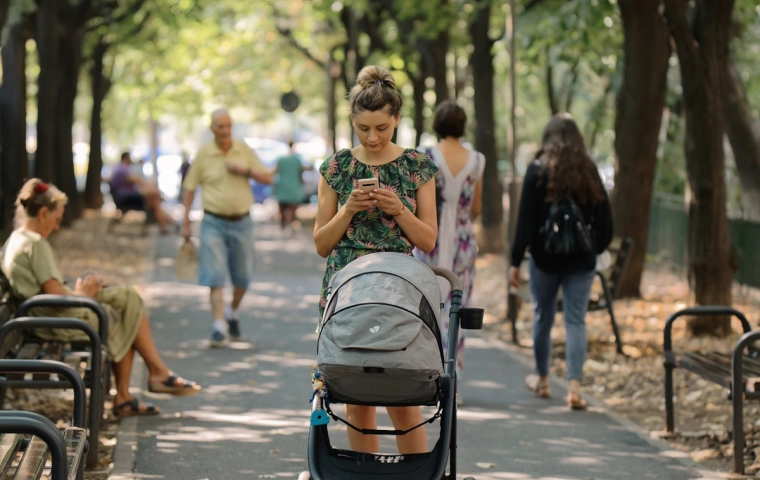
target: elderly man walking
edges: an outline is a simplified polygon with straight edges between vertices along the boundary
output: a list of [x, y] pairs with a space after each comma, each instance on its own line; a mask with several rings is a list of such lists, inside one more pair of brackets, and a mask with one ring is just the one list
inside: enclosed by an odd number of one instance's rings
[[[201, 224], [199, 284], [210, 288], [210, 298], [213, 322], [210, 346], [215, 347], [225, 347], [229, 339], [236, 340], [241, 338], [237, 311], [249, 284], [253, 268], [253, 224], [250, 213], [253, 197], [249, 182], [251, 178], [262, 183], [271, 184], [272, 176], [252, 150], [243, 141], [231, 139], [232, 122], [227, 109], [218, 109], [212, 113], [210, 126], [215, 139], [199, 149], [183, 183], [185, 212], [184, 216], [183, 235], [188, 240], [190, 236], [189, 212], [194, 199], [196, 188], [201, 186], [201, 197], [204, 214]], [[223, 289], [228, 271], [233, 285], [233, 295], [231, 305], [225, 309]]]

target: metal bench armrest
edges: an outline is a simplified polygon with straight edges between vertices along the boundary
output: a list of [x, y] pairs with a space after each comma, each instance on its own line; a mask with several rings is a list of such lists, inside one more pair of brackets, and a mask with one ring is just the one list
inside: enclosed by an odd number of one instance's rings
[[98, 332], [100, 336], [101, 344], [107, 344], [108, 334], [108, 325], [109, 321], [107, 313], [102, 305], [90, 297], [75, 295], [60, 295], [42, 294], [31, 297], [23, 302], [18, 308], [14, 317], [16, 318], [28, 316], [29, 309], [37, 307], [58, 307], [62, 308], [71, 307], [77, 308], [82, 307], [92, 310], [98, 316]]
[[86, 388], [83, 379], [73, 368], [66, 364], [61, 362], [50, 360], [28, 360], [0, 359], [0, 374], [15, 372], [20, 373], [54, 373], [66, 377], [70, 383], [74, 392], [73, 425], [76, 427], [85, 428], [86, 424], [85, 416], [86, 412]]
[[65, 442], [58, 428], [50, 420], [36, 413], [21, 411], [2, 411], [0, 414], [0, 432], [4, 433], [27, 434], [33, 435], [41, 439], [47, 444], [51, 454], [52, 460], [52, 465], [51, 480], [66, 480], [68, 476], [67, 452]]
[[746, 333], [751, 331], [750, 325], [744, 314], [737, 310], [730, 307], [717, 305], [718, 306], [701, 306], [686, 308], [673, 313], [667, 318], [664, 330], [664, 339], [663, 348], [664, 352], [672, 352], [672, 327], [674, 322], [679, 318], [685, 316], [699, 316], [722, 315], [729, 315], [738, 318], [742, 325], [743, 331]]

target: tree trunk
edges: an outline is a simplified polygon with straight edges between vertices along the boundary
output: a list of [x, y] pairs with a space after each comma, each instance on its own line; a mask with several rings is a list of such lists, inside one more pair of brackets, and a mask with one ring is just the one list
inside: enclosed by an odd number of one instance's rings
[[640, 286], [645, 260], [652, 196], [657, 160], [658, 140], [665, 102], [669, 58], [671, 54], [669, 34], [666, 23], [659, 10], [660, 0], [619, 0], [624, 32], [624, 67], [623, 82], [616, 99], [617, 107], [615, 126], [616, 175], [612, 203], [616, 236], [633, 238], [634, 247], [629, 256], [628, 264], [617, 290], [618, 297], [640, 297]]
[[[333, 152], [337, 152], [337, 106], [336, 91], [337, 81], [340, 74], [340, 64], [332, 60], [326, 62], [327, 68], [327, 118], [328, 140], [332, 147]], [[332, 59], [332, 54], [330, 58]]]
[[88, 166], [83, 202], [85, 208], [100, 209], [103, 204], [101, 185], [102, 180], [101, 173], [103, 165], [102, 150], [102, 105], [110, 86], [110, 82], [104, 73], [104, 57], [110, 45], [105, 42], [102, 36], [93, 50], [92, 63], [90, 74], [91, 78], [92, 106], [90, 126], [90, 148]]
[[503, 189], [498, 171], [495, 133], [494, 92], [493, 40], [488, 36], [491, 7], [491, 2], [484, 2], [476, 13], [476, 17], [469, 27], [473, 48], [470, 59], [473, 75], [475, 122], [475, 148], [484, 155], [486, 160], [483, 181], [482, 233], [479, 243], [483, 252], [494, 253], [503, 251], [505, 247], [505, 234], [503, 227], [504, 212], [503, 207]]
[[432, 73], [435, 83], [436, 105], [450, 98], [450, 93], [448, 83], [447, 55], [449, 50], [449, 40], [450, 36], [447, 28], [439, 33], [437, 39], [431, 42], [427, 42], [430, 47], [432, 55]]
[[[732, 267], [731, 249], [726, 211], [725, 163], [723, 141], [725, 128], [724, 75], [727, 63], [729, 32], [734, 0], [697, 0], [693, 12], [687, 12], [687, 3], [680, 0], [665, 0], [665, 14], [679, 55], [686, 122], [685, 152], [687, 163], [688, 184], [691, 194], [688, 200], [688, 271], [689, 283], [698, 305], [731, 305], [731, 285], [735, 271]], [[727, 318], [700, 317], [690, 320], [689, 329], [693, 335], [726, 335], [731, 329]], [[690, 27], [688, 18], [694, 19]]]
[[547, 91], [547, 97], [548, 103], [550, 110], [552, 116], [559, 113], [558, 103], [554, 86], [553, 73], [553, 66], [547, 57], [547, 64], [545, 70], [545, 79]]
[[760, 122], [755, 118], [749, 105], [744, 87], [732, 60], [729, 58], [727, 65], [725, 106], [726, 118], [726, 132], [731, 145], [740, 180], [742, 191], [742, 204], [747, 218], [760, 223]]
[[422, 74], [413, 77], [410, 72], [409, 76], [413, 86], [414, 108], [413, 118], [415, 133], [415, 147], [421, 144], [421, 137], [425, 130], [424, 121], [424, 114], [425, 102], [424, 95], [426, 91], [425, 78]]
[[15, 211], [15, 198], [29, 172], [28, 159], [26, 148], [26, 78], [25, 74], [26, 60], [26, 52], [25, 43], [29, 33], [28, 18], [9, 28], [6, 41], [2, 47], [2, 63], [3, 75], [0, 90], [0, 126], [2, 146], [2, 155], [0, 163], [0, 232], [11, 230]]
[[34, 157], [34, 175], [47, 182], [58, 183], [55, 166], [56, 152], [56, 124], [58, 117], [59, 84], [57, 78], [59, 70], [59, 40], [56, 34], [57, 28], [58, 2], [40, 2], [36, 14], [35, 34], [36, 46], [39, 58], [40, 73], [38, 79], [37, 106], [38, 113], [37, 128], [37, 148]]
[[77, 88], [82, 61], [82, 52], [84, 33], [84, 25], [74, 27], [70, 21], [64, 20], [60, 23], [71, 27], [67, 29], [62, 29], [60, 39], [60, 53], [62, 61], [59, 66], [58, 78], [60, 83], [59, 88], [56, 145], [57, 157], [55, 163], [57, 174], [58, 187], [67, 194], [69, 200], [62, 224], [67, 225], [81, 216], [82, 204], [76, 181], [73, 159], [73, 137], [72, 132], [74, 120], [74, 105], [77, 94]]

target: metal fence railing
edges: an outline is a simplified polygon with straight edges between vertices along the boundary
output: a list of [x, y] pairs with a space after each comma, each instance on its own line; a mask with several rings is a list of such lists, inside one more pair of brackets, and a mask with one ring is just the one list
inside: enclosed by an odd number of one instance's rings
[[[647, 249], [648, 254], [655, 255], [664, 261], [668, 261], [680, 266], [686, 266], [687, 255], [688, 221], [683, 197], [657, 192], [654, 196], [651, 210]], [[729, 219], [729, 229], [732, 244], [739, 257], [739, 269], [734, 279], [740, 284], [760, 288], [760, 224], [739, 218]]]

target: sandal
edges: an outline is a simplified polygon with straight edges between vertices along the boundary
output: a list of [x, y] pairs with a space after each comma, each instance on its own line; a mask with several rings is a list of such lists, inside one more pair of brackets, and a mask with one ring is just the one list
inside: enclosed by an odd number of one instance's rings
[[[150, 393], [164, 393], [179, 396], [191, 396], [200, 393], [202, 388], [194, 382], [185, 380], [175, 374], [171, 374], [164, 382], [149, 382], [148, 389]], [[178, 380], [181, 380], [185, 383], [178, 383]]]
[[550, 388], [548, 383], [541, 383], [539, 375], [531, 374], [525, 377], [525, 384], [528, 389], [537, 393], [538, 397], [547, 399], [550, 398]]
[[142, 404], [146, 408], [140, 409], [141, 403], [135, 398], [113, 407], [113, 412], [116, 417], [141, 416], [150, 416], [159, 414], [160, 410], [152, 403]]
[[587, 402], [577, 393], [569, 393], [567, 398], [567, 402], [568, 406], [571, 410], [587, 410]]

